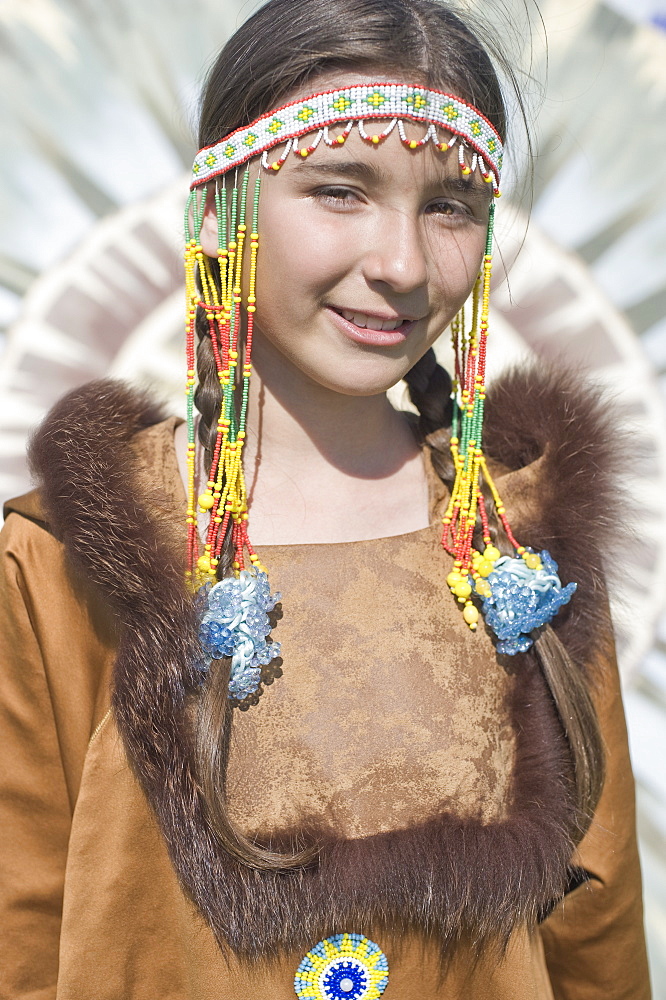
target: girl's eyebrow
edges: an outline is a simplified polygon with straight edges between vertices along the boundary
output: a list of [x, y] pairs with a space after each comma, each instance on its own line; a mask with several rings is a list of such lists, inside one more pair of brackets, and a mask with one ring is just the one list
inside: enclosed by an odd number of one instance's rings
[[[307, 172], [308, 180], [317, 175], [328, 178], [342, 177], [354, 179], [378, 186], [392, 184], [392, 179], [389, 173], [366, 161], [344, 160], [327, 161], [303, 160], [297, 166], [298, 172]], [[486, 195], [489, 185], [480, 183], [475, 175], [463, 176], [458, 175], [452, 176], [442, 175], [432, 182], [432, 187], [452, 194], [477, 196]]]
[[442, 177], [438, 183], [443, 187], [457, 193], [477, 195], [487, 193], [489, 185], [485, 183], [479, 183], [478, 178], [472, 174], [468, 176], [464, 176]]
[[390, 175], [385, 171], [365, 161], [340, 161], [330, 162], [308, 160], [300, 163], [298, 167], [299, 171], [307, 171], [309, 176], [318, 173], [328, 177], [336, 175], [356, 179], [367, 183], [384, 184], [390, 183]]

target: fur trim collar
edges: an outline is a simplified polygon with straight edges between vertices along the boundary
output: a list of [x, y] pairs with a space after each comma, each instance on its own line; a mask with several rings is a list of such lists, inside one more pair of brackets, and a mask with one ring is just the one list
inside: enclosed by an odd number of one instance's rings
[[[573, 845], [567, 833], [572, 808], [570, 763], [561, 728], [535, 659], [523, 656], [512, 710], [518, 742], [510, 807], [505, 821], [488, 824], [447, 813], [417, 827], [350, 841], [324, 836], [319, 862], [310, 869], [286, 873], [258, 873], [238, 863], [221, 850], [208, 823], [193, 768], [185, 702], [195, 687], [196, 630], [191, 602], [182, 585], [182, 561], [167, 533], [154, 523], [127, 467], [132, 435], [162, 419], [162, 415], [144, 396], [108, 380], [69, 393], [51, 412], [32, 443], [31, 456], [52, 530], [63, 541], [74, 568], [101, 588], [122, 625], [114, 678], [113, 707], [129, 760], [157, 816], [178, 877], [212, 929], [221, 947], [252, 960], [310, 946], [319, 938], [351, 928], [395, 937], [413, 927], [438, 942], [444, 953], [462, 936], [477, 944], [506, 941], [516, 925], [536, 923], [566, 891]], [[513, 475], [528, 463], [541, 460], [539, 505], [529, 504], [514, 525], [524, 543], [549, 548], [560, 563], [563, 580], [580, 584], [575, 598], [555, 623], [566, 646], [581, 666], [590, 660], [604, 605], [600, 555], [604, 532], [612, 515], [612, 450], [603, 406], [567, 377], [531, 373], [514, 373], [496, 383], [487, 397], [486, 450], [505, 470], [502, 488], [509, 506]]]

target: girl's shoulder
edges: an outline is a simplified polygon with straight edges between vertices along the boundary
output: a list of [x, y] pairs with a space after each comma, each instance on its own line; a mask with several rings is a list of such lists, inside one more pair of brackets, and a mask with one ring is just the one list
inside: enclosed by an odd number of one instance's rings
[[10, 513], [16, 513], [41, 526], [46, 526], [47, 520], [41, 500], [40, 489], [34, 489], [26, 493], [6, 501], [3, 507], [3, 516], [6, 521]]

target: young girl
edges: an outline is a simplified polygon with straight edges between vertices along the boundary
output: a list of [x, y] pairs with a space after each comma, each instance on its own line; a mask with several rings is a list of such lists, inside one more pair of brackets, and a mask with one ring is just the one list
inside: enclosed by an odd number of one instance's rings
[[[604, 409], [572, 374], [511, 373], [486, 392], [484, 376], [495, 196], [498, 192], [507, 115], [492, 62], [472, 31], [444, 3], [420, 0], [270, 0], [228, 42], [208, 78], [186, 224], [188, 425], [165, 416], [142, 395], [106, 381], [73, 392], [54, 409], [32, 443], [32, 461], [41, 489], [7, 504], [2, 567], [3, 719], [3, 998], [178, 1000], [386, 999], [643, 1000], [648, 997], [630, 768], [601, 569], [612, 497], [614, 449]], [[458, 354], [453, 382], [437, 364], [431, 346], [449, 329]], [[404, 377], [419, 416], [396, 411], [385, 392]]]

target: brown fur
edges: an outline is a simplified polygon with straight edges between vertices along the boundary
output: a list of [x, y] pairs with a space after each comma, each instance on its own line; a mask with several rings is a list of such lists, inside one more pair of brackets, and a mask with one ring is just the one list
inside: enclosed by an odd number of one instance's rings
[[582, 669], [588, 666], [600, 634], [610, 634], [610, 621], [605, 593], [610, 559], [627, 540], [620, 516], [624, 499], [618, 484], [627, 472], [628, 451], [616, 426], [617, 413], [601, 394], [572, 371], [514, 370], [497, 381], [489, 389], [484, 434], [486, 452], [507, 469], [518, 469], [542, 456], [543, 467], [539, 476], [539, 504], [532, 514], [514, 525], [522, 544], [538, 549], [547, 548], [558, 562], [561, 580], [579, 584], [575, 597], [553, 619], [552, 626], [569, 654]]
[[[566, 891], [572, 845], [569, 833], [572, 807], [570, 761], [560, 725], [535, 660], [527, 655], [513, 661], [521, 674], [512, 709], [518, 749], [507, 820], [489, 825], [446, 812], [416, 827], [348, 842], [322, 830], [294, 832], [294, 837], [316, 837], [323, 847], [316, 865], [293, 872], [256, 872], [231, 859], [219, 846], [207, 821], [201, 793], [193, 776], [191, 742], [186, 720], [186, 699], [196, 686], [192, 667], [197, 645], [192, 607], [182, 585], [182, 559], [151, 519], [133, 484], [128, 444], [135, 432], [161, 418], [145, 398], [113, 382], [98, 382], [73, 392], [55, 407], [34, 439], [31, 455], [53, 531], [63, 541], [76, 571], [97, 582], [121, 622], [121, 634], [114, 679], [113, 706], [128, 757], [157, 816], [179, 879], [210, 925], [222, 947], [253, 960], [291, 949], [307, 950], [315, 940], [339, 930], [361, 929], [395, 937], [412, 927], [437, 940], [444, 953], [461, 935], [479, 944], [506, 940], [517, 924], [534, 924]], [[488, 397], [487, 452], [508, 468], [519, 468], [547, 450], [543, 508], [518, 528], [525, 543], [549, 547], [560, 563], [563, 579], [579, 582], [579, 592], [557, 624], [560, 636], [581, 666], [590, 660], [600, 616], [604, 614], [600, 553], [611, 500], [612, 453], [602, 406], [558, 376], [514, 373], [496, 384]]]

